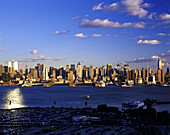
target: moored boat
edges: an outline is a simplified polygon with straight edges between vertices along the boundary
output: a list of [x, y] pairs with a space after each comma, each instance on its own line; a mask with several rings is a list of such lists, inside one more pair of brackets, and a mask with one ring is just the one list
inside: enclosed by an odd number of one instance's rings
[[30, 84], [26, 84], [26, 83], [20, 86], [23, 87], [32, 87], [32, 85]]
[[42, 87], [52, 87], [52, 84], [46, 83], [42, 85], [44, 86]]
[[88, 95], [85, 96], [86, 99], [90, 99], [90, 96]]
[[69, 87], [76, 87], [76, 84], [75, 83], [71, 83], [70, 82]]
[[98, 82], [100, 83], [95, 83], [95, 87], [106, 87], [106, 84], [102, 81]]

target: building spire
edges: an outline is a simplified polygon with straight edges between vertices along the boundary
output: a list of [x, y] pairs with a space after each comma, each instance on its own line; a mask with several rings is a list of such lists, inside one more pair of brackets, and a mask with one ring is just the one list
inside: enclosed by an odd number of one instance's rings
[[161, 58], [159, 56], [158, 63], [158, 69], [162, 69], [162, 65]]

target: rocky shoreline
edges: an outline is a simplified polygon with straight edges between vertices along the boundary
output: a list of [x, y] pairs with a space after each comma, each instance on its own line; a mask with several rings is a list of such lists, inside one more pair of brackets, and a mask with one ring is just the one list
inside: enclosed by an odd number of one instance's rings
[[170, 121], [170, 115], [167, 111], [161, 112], [156, 112], [156, 110], [152, 108], [142, 109], [142, 108], [130, 110], [120, 110], [116, 107], [107, 107], [107, 105], [100, 105], [96, 108], [74, 108], [52, 107], [33, 107], [13, 109], [0, 109], [0, 134], [51, 134], [49, 135], [56, 134], [111, 134], [122, 134], [126, 135], [141, 134], [150, 135], [154, 134], [165, 135], [169, 133]]

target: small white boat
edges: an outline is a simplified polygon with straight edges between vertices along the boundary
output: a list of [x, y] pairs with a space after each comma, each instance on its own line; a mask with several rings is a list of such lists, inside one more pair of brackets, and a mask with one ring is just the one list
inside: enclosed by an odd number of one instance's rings
[[135, 101], [131, 103], [124, 102], [126, 103], [122, 103], [122, 107], [129, 108], [130, 109], [134, 109], [142, 107], [144, 107], [144, 105], [145, 105], [143, 101]]
[[26, 83], [22, 85], [20, 86], [22, 87], [32, 87], [32, 85], [27, 83]]
[[133, 85], [128, 85], [124, 82], [123, 82], [119, 85], [122, 87], [133, 87]]
[[88, 95], [85, 96], [86, 99], [90, 99], [90, 96]]
[[95, 83], [95, 87], [106, 87], [106, 84], [102, 81], [98, 82], [100, 83]]

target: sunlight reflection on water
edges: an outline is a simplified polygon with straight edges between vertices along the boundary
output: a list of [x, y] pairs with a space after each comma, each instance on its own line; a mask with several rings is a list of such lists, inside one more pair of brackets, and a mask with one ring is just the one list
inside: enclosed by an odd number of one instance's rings
[[20, 88], [16, 88], [11, 90], [6, 93], [3, 99], [4, 102], [3, 107], [4, 109], [8, 109], [17, 108], [26, 107], [26, 105], [24, 105], [23, 100], [23, 96], [21, 91]]

